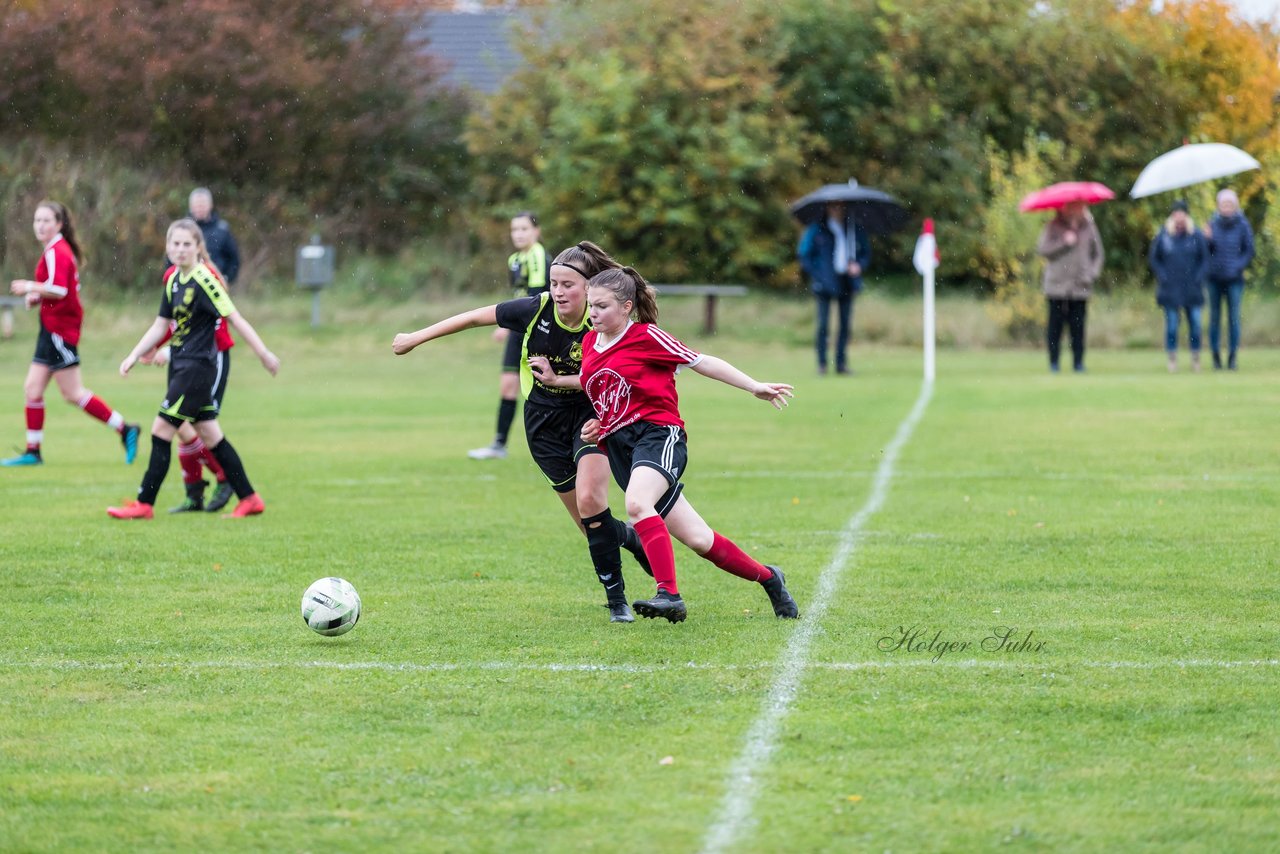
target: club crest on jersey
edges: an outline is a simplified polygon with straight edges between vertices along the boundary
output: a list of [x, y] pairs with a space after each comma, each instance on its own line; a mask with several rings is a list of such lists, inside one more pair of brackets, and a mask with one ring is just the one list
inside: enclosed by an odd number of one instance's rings
[[583, 354], [582, 342], [578, 341], [574, 341], [570, 347], [569, 356], [570, 360], [576, 363], [581, 363]]
[[629, 409], [631, 397], [631, 386], [621, 375], [611, 369], [605, 369], [595, 373], [587, 383], [586, 391], [598, 416], [605, 425], [615, 424]]

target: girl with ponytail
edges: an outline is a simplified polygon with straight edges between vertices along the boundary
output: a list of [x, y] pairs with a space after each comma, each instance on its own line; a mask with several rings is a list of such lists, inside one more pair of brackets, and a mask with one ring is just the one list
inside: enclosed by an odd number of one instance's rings
[[674, 374], [683, 367], [741, 389], [779, 409], [788, 404], [793, 388], [790, 384], [759, 382], [722, 359], [692, 350], [656, 325], [658, 313], [654, 289], [631, 267], [604, 270], [591, 278], [587, 294], [592, 330], [584, 338], [580, 383], [592, 403], [597, 418], [585, 425], [583, 439], [603, 445], [614, 477], [625, 492], [627, 514], [642, 544], [658, 588], [654, 598], [632, 603], [637, 614], [680, 622], [687, 617], [687, 608], [677, 589], [672, 534], [697, 554], [733, 575], [762, 584], [778, 618], [797, 618], [798, 608], [778, 567], [761, 564], [724, 536], [710, 528], [684, 496], [681, 478], [687, 463], [687, 438], [679, 411]]
[[68, 209], [56, 201], [44, 200], [36, 208], [33, 223], [35, 236], [44, 248], [32, 280], [13, 280], [10, 288], [12, 295], [24, 296], [27, 309], [39, 307], [39, 331], [35, 351], [24, 385], [27, 433], [25, 452], [0, 462], [4, 466], [27, 466], [43, 464], [42, 446], [45, 411], [44, 395], [50, 382], [55, 380], [64, 399], [107, 425], [119, 435], [124, 448], [125, 462], [130, 465], [136, 457], [140, 429], [138, 425], [127, 423], [122, 414], [84, 387], [81, 376], [78, 346], [83, 318], [78, 267], [82, 255]]
[[431, 340], [476, 327], [496, 325], [514, 333], [522, 394], [526, 439], [532, 457], [580, 530], [585, 534], [596, 577], [605, 588], [611, 622], [633, 622], [622, 575], [620, 549], [625, 546], [647, 570], [644, 553], [634, 529], [613, 517], [608, 506], [609, 466], [602, 450], [582, 437], [583, 427], [595, 414], [576, 380], [580, 370], [584, 335], [588, 332], [586, 285], [591, 276], [619, 265], [596, 244], [585, 240], [561, 252], [549, 265], [549, 291], [479, 308], [450, 317], [415, 332], [395, 335], [392, 352], [400, 356]]

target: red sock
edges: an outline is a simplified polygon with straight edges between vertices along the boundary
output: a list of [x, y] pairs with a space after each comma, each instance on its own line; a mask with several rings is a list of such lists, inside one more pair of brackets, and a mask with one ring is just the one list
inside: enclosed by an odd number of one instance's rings
[[42, 434], [45, 412], [45, 408], [43, 399], [27, 400], [25, 411], [28, 436], [27, 445], [27, 451], [39, 451], [41, 444]]
[[772, 577], [772, 571], [745, 553], [732, 541], [713, 531], [713, 543], [710, 549], [702, 556], [720, 568], [741, 578], [762, 583]]
[[676, 581], [674, 554], [668, 529], [660, 514], [635, 522], [635, 528], [650, 564], [658, 589], [678, 596]]
[[91, 393], [87, 392], [81, 400], [79, 404], [84, 411], [91, 416], [103, 422], [110, 422], [112, 414], [111, 408], [103, 401]]
[[222, 467], [207, 447], [206, 448], [198, 438], [197, 441], [200, 445], [197, 458], [214, 476], [219, 483], [226, 481], [226, 475]]
[[202, 441], [198, 438], [192, 442], [180, 445], [178, 450], [179, 460], [182, 470], [184, 484], [192, 484], [202, 481], [202, 468], [199, 454], [205, 450]]

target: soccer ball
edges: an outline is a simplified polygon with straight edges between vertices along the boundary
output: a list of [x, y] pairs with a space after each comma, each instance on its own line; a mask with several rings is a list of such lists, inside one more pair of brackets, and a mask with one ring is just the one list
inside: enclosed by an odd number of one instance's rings
[[303, 594], [301, 605], [302, 618], [309, 628], [322, 635], [335, 636], [344, 634], [355, 626], [360, 616], [361, 600], [355, 588], [345, 580], [334, 576], [316, 580]]

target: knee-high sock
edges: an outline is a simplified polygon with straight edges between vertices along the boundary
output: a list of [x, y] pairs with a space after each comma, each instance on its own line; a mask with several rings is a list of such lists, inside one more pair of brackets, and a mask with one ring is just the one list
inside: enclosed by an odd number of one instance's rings
[[178, 449], [179, 460], [183, 474], [184, 484], [193, 484], [202, 481], [202, 469], [200, 456], [207, 451], [198, 436], [193, 442], [180, 445]]
[[171, 441], [158, 438], [153, 435], [149, 465], [138, 491], [138, 501], [150, 505], [154, 505], [159, 491], [166, 476], [170, 464], [172, 448]]
[[238, 498], [242, 499], [254, 493], [238, 454], [229, 441], [225, 438], [210, 451], [222, 466], [230, 483]]
[[123, 429], [124, 421], [123, 416], [113, 410], [102, 400], [87, 389], [78, 402], [79, 407], [91, 416], [107, 424], [118, 432]]
[[713, 543], [711, 548], [702, 556], [723, 570], [742, 578], [758, 582], [766, 581], [772, 577], [772, 571], [745, 553], [732, 541], [713, 531]]
[[605, 588], [607, 598], [611, 601], [625, 601], [625, 590], [616, 523], [607, 507], [601, 513], [582, 519], [593, 565], [599, 581]]
[[43, 427], [45, 412], [45, 408], [43, 399], [26, 400], [25, 410], [27, 429], [27, 450], [38, 452], [42, 443]]
[[221, 465], [208, 448], [203, 445], [202, 441], [197, 438], [197, 442], [199, 446], [197, 453], [197, 460], [214, 475], [215, 479], [220, 483], [227, 480], [226, 473]]
[[660, 514], [635, 522], [635, 527], [650, 563], [658, 589], [678, 595], [676, 580], [674, 553], [668, 529]]
[[502, 399], [500, 403], [496, 429], [495, 442], [505, 446], [508, 440], [510, 430], [516, 414], [517, 404], [515, 400]]

